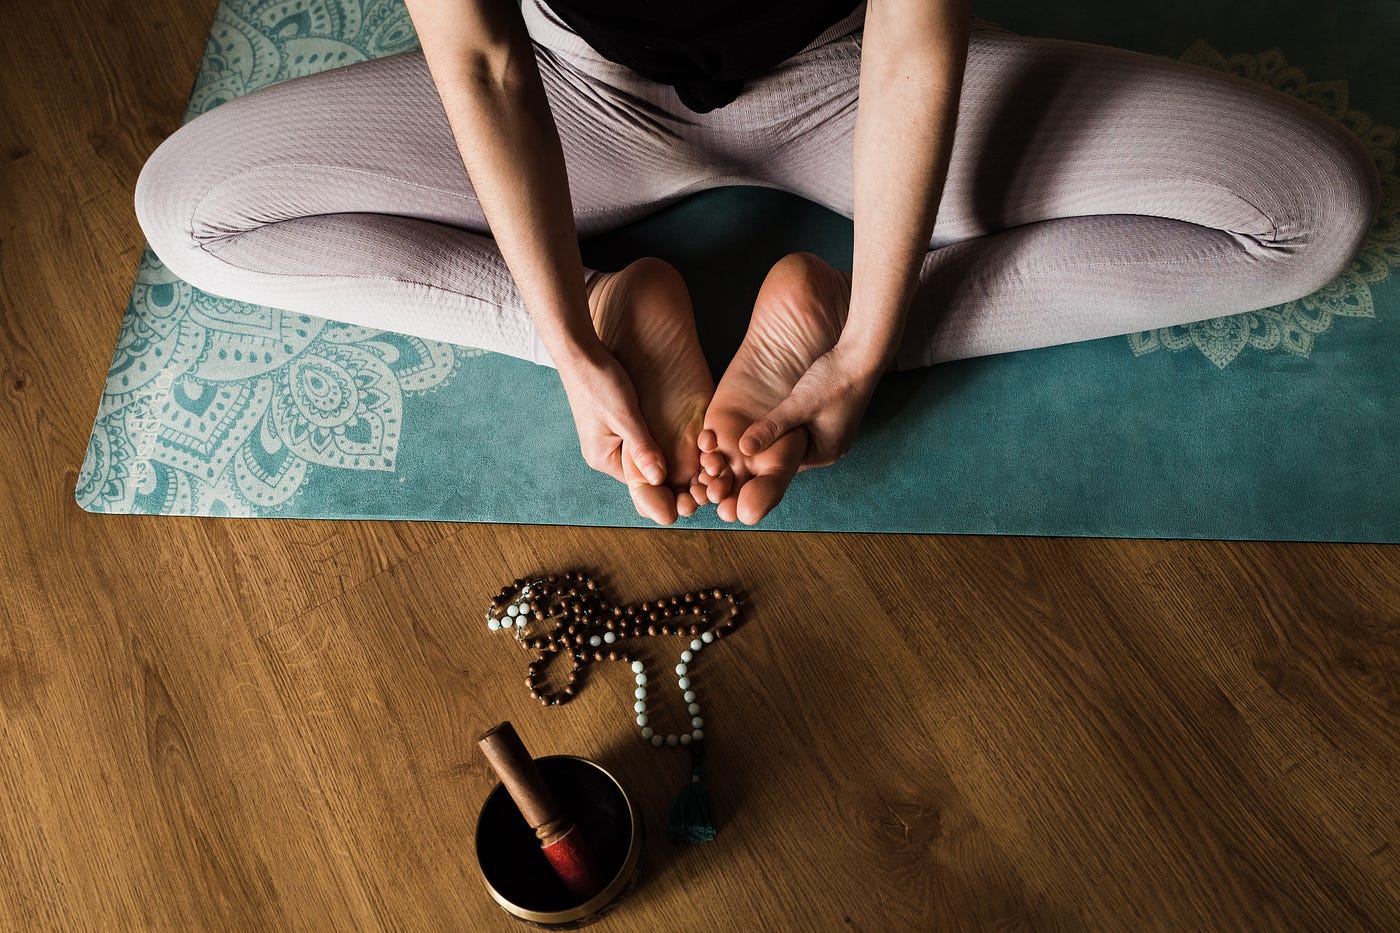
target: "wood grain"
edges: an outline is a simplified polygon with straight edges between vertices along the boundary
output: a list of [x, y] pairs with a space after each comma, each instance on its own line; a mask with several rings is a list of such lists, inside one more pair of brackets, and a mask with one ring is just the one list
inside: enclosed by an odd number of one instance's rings
[[[472, 841], [477, 810], [495, 781], [473, 744], [485, 727], [509, 718], [534, 753], [591, 756], [618, 774], [636, 796], [648, 833], [642, 886], [597, 929], [1400, 929], [1399, 754], [1400, 549], [1384, 546], [987, 537], [755, 534], [347, 521], [255, 521], [88, 515], [73, 503], [74, 486], [143, 239], [130, 206], [143, 159], [178, 125], [215, 4], [86, 0], [69, 8], [0, 6], [7, 51], [0, 75], [0, 688], [0, 927], [7, 929], [514, 929], [477, 878]], [[630, 719], [630, 671], [599, 664], [574, 703], [544, 710], [525, 693], [525, 654], [480, 622], [485, 599], [516, 574], [569, 566], [599, 569], [617, 599], [633, 601], [707, 584], [739, 585], [749, 599], [749, 623], [695, 666], [709, 733], [708, 775], [723, 833], [713, 844], [676, 848], [662, 836], [668, 805], [685, 777], [684, 760], [638, 743]], [[652, 715], [674, 730], [679, 699], [662, 688]], [[659, 672], [680, 646], [658, 638], [643, 649]]]

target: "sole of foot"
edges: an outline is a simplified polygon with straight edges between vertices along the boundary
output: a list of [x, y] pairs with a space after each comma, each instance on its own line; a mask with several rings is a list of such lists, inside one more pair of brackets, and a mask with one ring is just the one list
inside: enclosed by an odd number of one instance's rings
[[700, 481], [708, 501], [715, 503], [721, 520], [755, 525], [778, 504], [798, 470], [808, 447], [806, 428], [793, 429], [755, 457], [742, 454], [737, 443], [746, 430], [783, 400], [814, 361], [833, 347], [840, 336], [850, 302], [850, 273], [835, 268], [813, 253], [799, 252], [782, 257], [770, 270], [760, 288], [745, 338], [720, 380], [706, 414], [700, 439], [702, 471]]
[[638, 513], [664, 526], [674, 523], [678, 516], [693, 514], [706, 499], [693, 493], [700, 468], [697, 440], [715, 385], [696, 333], [693, 309], [684, 279], [672, 265], [656, 257], [644, 257], [615, 272], [600, 272], [589, 281], [587, 292], [595, 330], [632, 379], [644, 420], [667, 461], [666, 482], [654, 487], [642, 480], [635, 464], [630, 465], [629, 491]]

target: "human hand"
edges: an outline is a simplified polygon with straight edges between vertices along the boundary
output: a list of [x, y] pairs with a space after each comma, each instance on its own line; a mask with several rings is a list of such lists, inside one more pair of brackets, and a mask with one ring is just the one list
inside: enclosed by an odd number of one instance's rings
[[588, 466], [625, 484], [634, 492], [637, 486], [657, 486], [665, 482], [667, 470], [665, 458], [645, 422], [632, 380], [613, 354], [600, 343], [585, 356], [560, 366], [559, 372], [574, 420], [582, 454]]
[[[752, 423], [727, 418], [721, 413], [710, 419], [698, 438], [703, 469], [698, 481], [709, 501], [716, 503], [720, 519], [754, 524], [778, 504], [796, 472], [833, 463], [849, 450], [879, 378], [852, 368], [835, 347], [813, 361], [780, 404]], [[733, 435], [743, 432], [736, 444]]]
[[807, 443], [797, 471], [833, 464], [848, 452], [881, 376], [881, 367], [870, 365], [869, 358], [838, 343], [814, 360], [779, 404], [749, 426], [739, 440], [739, 451], [748, 458], [756, 457], [789, 432], [802, 426], [806, 429]]
[[754, 524], [777, 506], [798, 469], [831, 463], [848, 449], [886, 363], [886, 357], [843, 335], [850, 294], [850, 274], [832, 267], [814, 253], [789, 253], [773, 266], [760, 289], [746, 336], [720, 381], [697, 441], [701, 450], [697, 497], [716, 504], [720, 519]]

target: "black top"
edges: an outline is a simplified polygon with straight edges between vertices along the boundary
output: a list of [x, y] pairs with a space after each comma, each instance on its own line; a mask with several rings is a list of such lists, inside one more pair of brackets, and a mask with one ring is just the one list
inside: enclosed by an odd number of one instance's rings
[[793, 55], [856, 8], [859, 0], [592, 0], [544, 0], [550, 9], [603, 57], [626, 66], [645, 78], [674, 86], [683, 104], [694, 112], [703, 113], [728, 104], [739, 95], [746, 80], [757, 77]]

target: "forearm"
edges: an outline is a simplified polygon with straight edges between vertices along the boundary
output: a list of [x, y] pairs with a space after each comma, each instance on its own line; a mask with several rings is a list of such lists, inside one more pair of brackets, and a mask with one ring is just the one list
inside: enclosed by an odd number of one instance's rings
[[[867, 23], [853, 151], [854, 229], [852, 288], [849, 315], [839, 343], [875, 377], [887, 369], [896, 352], [935, 222], [951, 155], [967, 48], [970, 11], [965, 0], [926, 6], [924, 15], [937, 17], [936, 40], [900, 38], [905, 33], [889, 28], [872, 33]], [[912, 34], [927, 37], [928, 28]]]
[[[469, 22], [455, 16], [481, 15], [481, 8], [417, 0], [410, 5], [427, 60], [468, 176], [492, 234], [546, 348], [557, 366], [596, 354], [601, 345], [591, 322], [583, 282], [583, 272], [562, 147], [519, 10], [487, 9], [493, 20]], [[470, 49], [463, 38], [467, 28], [486, 31], [492, 38], [473, 37]]]

